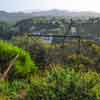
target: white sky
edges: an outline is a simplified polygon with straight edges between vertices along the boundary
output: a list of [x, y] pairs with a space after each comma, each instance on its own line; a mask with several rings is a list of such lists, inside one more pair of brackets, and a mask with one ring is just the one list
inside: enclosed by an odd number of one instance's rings
[[100, 12], [100, 0], [0, 0], [0, 10], [4, 10], [12, 12], [15, 11], [33, 10], [33, 11], [36, 10], [43, 10], [58, 9], [64, 10], [77, 11], [91, 11]]

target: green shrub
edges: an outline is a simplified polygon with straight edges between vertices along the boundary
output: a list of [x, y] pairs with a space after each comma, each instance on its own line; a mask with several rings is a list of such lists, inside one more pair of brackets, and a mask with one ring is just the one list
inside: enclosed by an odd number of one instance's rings
[[[29, 84], [25, 80], [15, 80], [9, 85], [9, 90], [10, 92], [9, 92], [9, 100], [23, 100], [24, 99], [25, 100], [24, 98], [26, 98], [27, 97], [27, 95], [30, 88], [29, 88]], [[23, 98], [23, 99], [22, 98]]]
[[52, 68], [54, 69], [44, 72], [45, 74], [41, 75], [43, 74], [39, 75], [38, 73], [35, 75], [31, 76], [29, 84], [27, 80], [15, 80], [11, 82], [5, 82], [0, 81], [0, 96], [10, 98], [6, 100], [100, 100], [100, 74], [99, 74], [96, 72], [91, 72], [93, 71], [83, 73], [81, 72], [75, 72], [74, 70], [70, 69], [56, 68]]
[[94, 72], [85, 72], [87, 73], [76, 72], [73, 70], [65, 69], [61, 68], [57, 68], [50, 71], [46, 73], [48, 74], [44, 77], [38, 76], [34, 77], [34, 75], [31, 79], [31, 89], [29, 93], [29, 98], [32, 98], [28, 100], [37, 100], [41, 99], [42, 100], [99, 100], [100, 98], [100, 85], [99, 87], [100, 81], [100, 75], [98, 73]]
[[[8, 98], [6, 99], [2, 99], [5, 100], [24, 100], [22, 99], [26, 100], [23, 98], [27, 97], [28, 92], [30, 88], [29, 89], [29, 84], [26, 84], [28, 83], [23, 80], [15, 80], [11, 82], [4, 81], [0, 81], [0, 97], [4, 98]], [[2, 100], [1, 98], [0, 100]]]
[[21, 36], [17, 37], [19, 36], [15, 37], [13, 37], [11, 41], [12, 42], [13, 40], [13, 44], [16, 45], [21, 48], [25, 50], [29, 51], [31, 57], [35, 62], [37, 66], [41, 69], [44, 69], [48, 62], [48, 56], [47, 52], [49, 47], [50, 47], [50, 44], [44, 42], [43, 39], [39, 38], [37, 38], [31, 37], [31, 38], [26, 35], [24, 36], [19, 37]]
[[9, 82], [1, 81], [0, 82], [0, 95], [6, 95], [6, 97], [9, 92]]
[[20, 48], [14, 46], [4, 41], [0, 40], [0, 60], [1, 64], [0, 65], [0, 69], [1, 71], [4, 70], [4, 67], [6, 70], [5, 66], [9, 65], [11, 62], [15, 57], [16, 56], [18, 55], [18, 58], [15, 63], [15, 67], [14, 67], [15, 69], [14, 72], [15, 70], [14, 74], [17, 74], [18, 76], [18, 74], [23, 76], [24, 75], [28, 73], [33, 72], [36, 68], [35, 63], [34, 65], [34, 61], [32, 61], [30, 56], [28, 52], [25, 51]]

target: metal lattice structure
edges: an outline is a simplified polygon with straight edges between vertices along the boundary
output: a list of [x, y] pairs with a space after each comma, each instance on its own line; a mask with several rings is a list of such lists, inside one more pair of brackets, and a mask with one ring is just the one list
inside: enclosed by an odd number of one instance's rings
[[[76, 51], [76, 52], [78, 56], [79, 61], [81, 58], [80, 57], [82, 45], [81, 47], [81, 41], [84, 40], [89, 41], [93, 41], [99, 45], [100, 45], [100, 38], [95, 36], [96, 37], [92, 36], [85, 36], [87, 35], [81, 36], [79, 33], [77, 28], [77, 34], [75, 35], [71, 35], [67, 34], [70, 32], [72, 26], [74, 25], [75, 28], [75, 25], [78, 25], [72, 21], [74, 20], [71, 20], [69, 24], [67, 31], [66, 29], [66, 25], [65, 23], [64, 31], [64, 35], [60, 35], [48, 34], [30, 34], [27, 36], [32, 37], [36, 38], [34, 37], [42, 38], [48, 38], [48, 40], [52, 38], [50, 37], [54, 38], [58, 38], [61, 39], [60, 44], [62, 52], [62, 58], [61, 56], [64, 65], [65, 63], [66, 65], [66, 61], [65, 57], [66, 59], [65, 52], [67, 53], [67, 49], [65, 48], [66, 44], [66, 42], [69, 43], [69, 46], [71, 42], [73, 42], [73, 46], [74, 46], [74, 42], [75, 44], [76, 42], [77, 46], [75, 45], [77, 50]], [[71, 50], [74, 51], [72, 49], [69, 49], [70, 52]], [[55, 43], [55, 47], [56, 49], [56, 45]], [[52, 51], [47, 51], [50, 52]], [[58, 59], [60, 59], [59, 57]]]

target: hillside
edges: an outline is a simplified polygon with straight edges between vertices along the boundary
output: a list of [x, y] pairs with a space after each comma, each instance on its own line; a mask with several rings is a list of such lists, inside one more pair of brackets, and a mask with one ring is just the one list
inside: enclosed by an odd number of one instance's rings
[[89, 17], [99, 17], [100, 15], [99, 13], [93, 12], [73, 12], [65, 10], [59, 10], [53, 9], [55, 10], [44, 11], [40, 11], [34, 12], [36, 11], [32, 12], [28, 13], [29, 12], [12, 12], [0, 11], [0, 21], [14, 22], [19, 21], [23, 19], [27, 19], [35, 16], [52, 16], [50, 17], [55, 16], [60, 16], [69, 17], [67, 18], [71, 17], [76, 18], [74, 17], [82, 19], [80, 18], [86, 18], [87, 19]]
[[[86, 12], [80, 13], [76, 13], [65, 11], [52, 10], [52, 11], [39, 12], [31, 13], [7, 13], [2, 11], [0, 17], [1, 20], [0, 25], [0, 100], [100, 100], [100, 38], [99, 40], [100, 34], [100, 17], [94, 18], [100, 14]], [[42, 37], [28, 37], [32, 34], [52, 34], [61, 35], [65, 34], [65, 31], [69, 35], [77, 35], [79, 32], [81, 36], [71, 38], [59, 37], [53, 37], [48, 38]], [[65, 16], [74, 17], [72, 21], [60, 16]], [[91, 15], [93, 17], [88, 19], [82, 20], [84, 17], [87, 18]], [[80, 38], [85, 35], [91, 38]], [[73, 31], [72, 32], [72, 28], [77, 29]], [[11, 23], [15, 21], [17, 23]], [[98, 36], [95, 40], [94, 38]], [[74, 19], [78, 18], [78, 20]], [[54, 17], [47, 17], [52, 16]]]

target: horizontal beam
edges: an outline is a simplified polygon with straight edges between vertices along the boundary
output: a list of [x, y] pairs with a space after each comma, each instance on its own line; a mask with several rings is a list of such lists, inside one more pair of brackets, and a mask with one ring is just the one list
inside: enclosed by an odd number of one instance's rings
[[89, 39], [100, 39], [99, 37], [95, 36], [87, 36], [75, 35], [59, 35], [49, 34], [45, 35], [47, 34], [39, 34], [41, 35], [35, 34], [28, 34], [29, 37], [56, 37], [61, 38], [65, 37], [72, 38], [82, 38], [86, 39], [84, 38]]
[[31, 37], [31, 36], [38, 37], [61, 37], [61, 38], [65, 37], [76, 38], [80, 38], [80, 36], [78, 35], [58, 35], [46, 34], [48, 35], [42, 34], [41, 35], [35, 34], [31, 34], [27, 35]]

